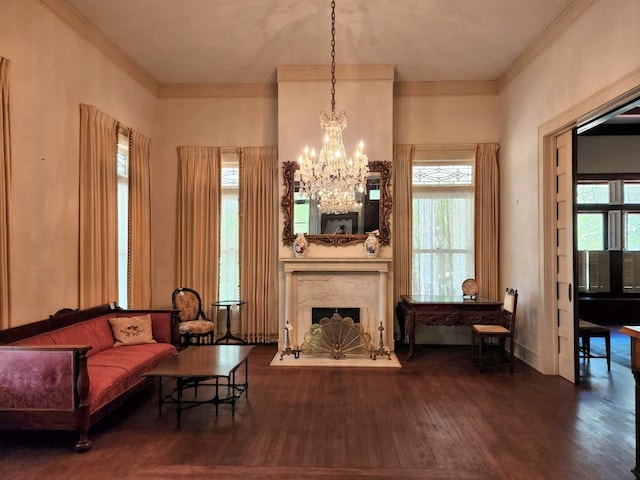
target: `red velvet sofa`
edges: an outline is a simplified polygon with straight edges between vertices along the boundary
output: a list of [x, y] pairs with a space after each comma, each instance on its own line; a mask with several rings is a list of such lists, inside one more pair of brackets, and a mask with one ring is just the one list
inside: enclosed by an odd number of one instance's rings
[[[88, 432], [90, 427], [145, 386], [151, 380], [141, 375], [154, 367], [163, 359], [177, 353], [176, 347], [175, 310], [122, 310], [111, 303], [87, 309], [75, 311], [30, 324], [0, 331], [0, 429], [74, 430], [78, 432], [77, 451], [87, 451], [92, 445]], [[147, 313], [151, 318], [152, 342], [114, 347], [114, 332], [109, 318], [143, 316], [148, 325]], [[129, 319], [119, 319], [125, 323]]]

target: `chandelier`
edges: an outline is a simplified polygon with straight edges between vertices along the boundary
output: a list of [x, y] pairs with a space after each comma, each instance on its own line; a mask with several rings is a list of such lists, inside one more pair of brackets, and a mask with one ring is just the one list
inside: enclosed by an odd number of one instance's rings
[[342, 137], [343, 130], [347, 128], [347, 119], [345, 111], [336, 116], [335, 109], [335, 1], [333, 0], [331, 6], [331, 114], [327, 115], [323, 110], [320, 115], [320, 124], [325, 133], [322, 148], [317, 156], [314, 148], [310, 150], [307, 145], [298, 160], [299, 168], [297, 175], [301, 193], [316, 201], [321, 212], [328, 213], [343, 213], [359, 210], [362, 204], [361, 199], [366, 189], [366, 180], [369, 172], [367, 155], [364, 154], [364, 143], [360, 141], [353, 158], [347, 156]]

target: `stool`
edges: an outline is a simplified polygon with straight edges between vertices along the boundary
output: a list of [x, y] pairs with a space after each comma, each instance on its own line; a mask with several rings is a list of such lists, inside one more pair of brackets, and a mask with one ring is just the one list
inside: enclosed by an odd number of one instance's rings
[[[610, 363], [611, 357], [610, 348], [610, 331], [608, 328], [583, 320], [579, 320], [579, 336], [581, 340], [581, 344], [579, 347], [579, 357], [584, 358], [588, 360], [592, 358], [606, 358], [608, 371], [610, 371]], [[606, 355], [592, 355], [590, 348], [590, 342], [591, 338], [604, 338], [605, 342]]]

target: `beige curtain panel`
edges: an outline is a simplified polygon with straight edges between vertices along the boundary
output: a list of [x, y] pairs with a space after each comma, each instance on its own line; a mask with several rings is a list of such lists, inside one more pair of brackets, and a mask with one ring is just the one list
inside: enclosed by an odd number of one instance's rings
[[241, 310], [241, 334], [244, 341], [260, 343], [276, 342], [278, 338], [278, 300], [277, 291], [278, 231], [277, 227], [278, 213], [277, 149], [273, 147], [250, 147], [241, 149], [240, 163], [240, 295], [246, 303]]
[[479, 287], [479, 295], [497, 300], [501, 299], [499, 284], [499, 187], [498, 151], [499, 144], [478, 144], [476, 148], [476, 174], [475, 197], [475, 263], [476, 277]]
[[117, 256], [117, 172], [115, 166], [117, 150], [117, 121], [90, 105], [80, 105], [80, 241], [79, 264], [79, 307], [83, 308], [118, 300]]
[[0, 328], [10, 328], [10, 286], [9, 263], [9, 222], [11, 149], [9, 94], [9, 60], [0, 56], [0, 218]]
[[203, 303], [203, 310], [210, 315], [212, 303], [217, 300], [219, 260], [219, 224], [221, 195], [220, 188], [221, 162], [219, 147], [178, 147], [177, 245], [176, 287], [185, 287], [192, 288], [199, 292]]
[[129, 217], [128, 302], [129, 308], [147, 309], [152, 307], [152, 269], [151, 212], [150, 163], [151, 140], [140, 133], [132, 130], [130, 134], [129, 185]]
[[412, 272], [412, 170], [415, 149], [414, 145], [395, 145], [393, 161], [393, 237], [392, 246], [394, 262], [394, 298], [397, 303], [400, 299], [400, 295], [410, 295], [412, 282], [411, 276]]

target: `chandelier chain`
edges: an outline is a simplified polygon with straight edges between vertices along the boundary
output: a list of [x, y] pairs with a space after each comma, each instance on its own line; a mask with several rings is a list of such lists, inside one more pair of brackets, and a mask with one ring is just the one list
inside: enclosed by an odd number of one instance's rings
[[331, 81], [332, 85], [331, 92], [331, 105], [332, 113], [335, 114], [335, 87], [336, 81], [335, 72], [336, 68], [335, 55], [335, 0], [332, 0], [331, 6], [332, 10], [331, 18], [332, 22], [331, 31]]

